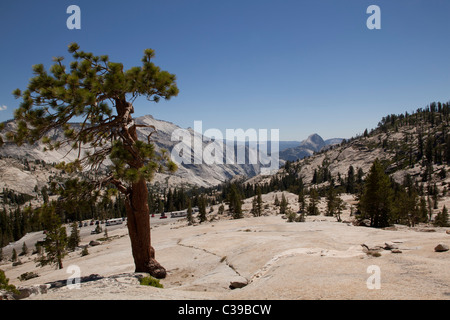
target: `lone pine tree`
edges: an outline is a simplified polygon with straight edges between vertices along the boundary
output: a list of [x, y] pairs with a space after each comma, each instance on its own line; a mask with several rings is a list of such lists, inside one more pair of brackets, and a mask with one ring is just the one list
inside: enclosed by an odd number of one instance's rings
[[[141, 65], [125, 70], [121, 63], [110, 62], [107, 55], [97, 56], [80, 50], [78, 44], [72, 43], [68, 48], [73, 58], [68, 69], [63, 63], [64, 57], [53, 58], [54, 63], [47, 72], [42, 64], [33, 65], [34, 77], [30, 79], [27, 89], [23, 92], [17, 88], [13, 93], [16, 98], [23, 98], [19, 108], [15, 110], [14, 117], [17, 122], [17, 131], [6, 134], [9, 140], [19, 144], [41, 141], [50, 149], [67, 146], [79, 152], [76, 160], [66, 165], [66, 169], [74, 170], [89, 169], [95, 173], [109, 157], [112, 163], [108, 176], [94, 180], [92, 187], [97, 189], [108, 184], [113, 184], [125, 197], [129, 231], [136, 272], [147, 272], [157, 278], [165, 278], [166, 270], [156, 261], [154, 249], [151, 245], [147, 182], [151, 180], [155, 172], [166, 170], [172, 172], [176, 170], [176, 166], [164, 152], [158, 157], [151, 141], [151, 135], [157, 130], [152, 126], [136, 124], [132, 117], [134, 111], [133, 102], [140, 96], [144, 96], [150, 101], [157, 102], [162, 98], [167, 100], [178, 94], [175, 75], [162, 70], [151, 61], [154, 56], [153, 49], [145, 49]], [[48, 137], [52, 130], [61, 128], [64, 130], [64, 139], [60, 141], [53, 141]], [[138, 140], [137, 127], [149, 127], [151, 131], [145, 142]], [[73, 126], [68, 121], [81, 119], [81, 124]], [[82, 153], [84, 145], [90, 147], [91, 152]]]

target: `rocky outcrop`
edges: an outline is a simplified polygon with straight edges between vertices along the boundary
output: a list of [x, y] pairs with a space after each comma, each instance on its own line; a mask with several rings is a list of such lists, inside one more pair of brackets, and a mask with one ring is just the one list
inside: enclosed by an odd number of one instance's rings
[[43, 294], [47, 293], [47, 292], [51, 285], [45, 284], [42, 285], [24, 286], [17, 287], [17, 292], [1, 291], [0, 292], [0, 300], [18, 300], [27, 298], [34, 295]]
[[396, 244], [392, 242], [386, 242], [385, 245], [384, 249], [387, 250], [394, 250], [399, 249], [397, 244]]
[[444, 252], [449, 250], [449, 247], [446, 245], [442, 243], [439, 244], [434, 248], [435, 252]]
[[230, 283], [229, 288], [232, 289], [239, 289], [244, 287], [248, 285], [248, 281], [246, 278], [239, 276], [241, 277], [235, 277]]
[[[57, 290], [64, 287], [68, 285], [67, 279], [63, 279], [65, 280], [61, 280], [50, 282], [45, 284], [29, 286], [21, 286], [16, 288], [18, 292], [14, 293], [5, 291], [0, 291], [0, 300], [19, 300], [28, 298], [36, 295], [45, 294], [49, 292], [49, 290]], [[79, 283], [81, 284], [95, 281], [102, 282], [114, 282], [131, 285], [139, 285], [139, 280], [144, 277], [149, 275], [145, 273], [125, 273], [123, 274], [112, 275], [106, 277], [95, 274], [79, 278]], [[236, 281], [232, 283], [238, 287], [239, 285], [239, 281]]]
[[97, 246], [101, 244], [100, 242], [92, 240], [92, 241], [89, 242], [89, 246], [93, 246], [91, 247], [96, 246]]

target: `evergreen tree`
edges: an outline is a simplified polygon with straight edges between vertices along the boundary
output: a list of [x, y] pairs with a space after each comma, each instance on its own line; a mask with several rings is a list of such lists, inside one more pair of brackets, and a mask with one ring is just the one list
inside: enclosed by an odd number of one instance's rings
[[17, 253], [15, 249], [16, 248], [13, 248], [12, 253], [11, 260], [12, 262], [16, 262], [18, 258]]
[[188, 225], [192, 225], [194, 222], [193, 214], [192, 214], [193, 212], [191, 204], [191, 202], [188, 198], [188, 202], [187, 215], [186, 217], [188, 222]]
[[256, 199], [255, 212], [258, 217], [262, 215], [263, 206], [262, 197], [261, 188], [258, 186], [256, 190]]
[[363, 183], [364, 172], [363, 172], [362, 168], [358, 168], [356, 179], [356, 183], [360, 185]]
[[330, 186], [326, 196], [327, 205], [327, 209], [325, 213], [326, 216], [332, 216], [336, 217], [337, 221], [340, 222], [341, 220], [340, 215], [341, 217], [342, 210], [345, 209], [345, 205], [343, 201], [337, 193], [333, 186]]
[[420, 204], [419, 199], [417, 193], [412, 191], [408, 192], [402, 188], [398, 190], [393, 202], [392, 207], [391, 221], [401, 224], [406, 224], [412, 227], [417, 223], [422, 221], [420, 217], [421, 215]]
[[44, 186], [41, 190], [41, 192], [44, 203], [48, 203], [49, 201], [49, 197], [48, 192], [46, 187]]
[[22, 250], [20, 254], [21, 255], [27, 255], [28, 253], [28, 248], [25, 242], [23, 242]]
[[258, 217], [259, 215], [258, 216], [257, 201], [257, 196], [255, 195], [252, 200], [252, 206], [251, 213], [254, 215], [252, 216]]
[[241, 196], [237, 187], [236, 184], [232, 184], [228, 198], [228, 201], [229, 209], [234, 219], [239, 219], [243, 217], [242, 208], [242, 203]]
[[98, 226], [97, 224], [94, 230], [96, 234], [100, 234], [102, 231], [102, 227], [100, 225], [99, 223]]
[[81, 252], [81, 256], [84, 256], [89, 255], [88, 248], [88, 246], [84, 246], [84, 247]]
[[[163, 71], [151, 61], [154, 57], [154, 50], [145, 49], [141, 66], [124, 70], [123, 64], [110, 62], [108, 55], [96, 56], [91, 53], [81, 51], [77, 43], [71, 43], [68, 48], [74, 59], [67, 68], [63, 63], [64, 57], [53, 58], [54, 63], [47, 72], [42, 64], [33, 65], [34, 76], [25, 91], [16, 89], [13, 93], [16, 98], [22, 98], [22, 102], [14, 114], [18, 126], [16, 132], [7, 132], [7, 138], [17, 144], [43, 142], [48, 150], [66, 146], [78, 151], [88, 144], [93, 151], [84, 155], [80, 152], [80, 156], [72, 162], [64, 165], [64, 170], [69, 173], [88, 165], [93, 171], [97, 171], [108, 158], [111, 162], [110, 171], [106, 178], [93, 181], [90, 190], [95, 191], [102, 185], [113, 184], [125, 197], [128, 222], [127, 222], [136, 272], [148, 272], [156, 278], [164, 278], [167, 272], [155, 259], [155, 253], [151, 244], [147, 186], [145, 181], [150, 181], [156, 172], [166, 169], [171, 172], [176, 171], [176, 166], [170, 159], [167, 151], [162, 150], [161, 155], [157, 156], [149, 133], [145, 142], [138, 140], [137, 127], [146, 127], [155, 132], [154, 126], [137, 124], [132, 117], [134, 111], [133, 102], [140, 96], [144, 96], [150, 101], [157, 102], [162, 98], [167, 100], [178, 94], [175, 75]], [[49, 136], [53, 129], [64, 129], [64, 140], [52, 141]], [[75, 118], [83, 120], [75, 127], [69, 123]], [[4, 142], [0, 138], [0, 145]]]
[[199, 210], [198, 218], [200, 223], [204, 222], [207, 220], [206, 213], [206, 198], [203, 196], [201, 196], [199, 200], [198, 206]]
[[422, 222], [427, 222], [428, 220], [428, 215], [427, 202], [425, 198], [425, 197], [421, 196], [419, 201], [418, 218], [419, 221]]
[[346, 192], [349, 193], [353, 194], [355, 191], [355, 172], [353, 166], [350, 166], [348, 170], [346, 188]]
[[68, 241], [67, 237], [66, 228], [61, 224], [60, 217], [56, 213], [55, 204], [49, 203], [40, 208], [44, 226], [46, 230], [46, 237], [43, 242], [43, 247], [46, 252], [37, 258], [38, 266], [55, 265], [59, 269], [63, 268], [62, 260], [66, 256], [67, 252], [66, 250]]
[[366, 179], [364, 190], [359, 202], [359, 206], [361, 213], [361, 218], [366, 219], [364, 218], [370, 219], [370, 227], [385, 227], [389, 226], [392, 212], [392, 206], [393, 190], [392, 192], [389, 176], [385, 174], [384, 169], [377, 158], [372, 165]]
[[308, 207], [307, 208], [308, 215], [318, 215], [320, 214], [317, 204], [318, 206], [319, 199], [319, 195], [316, 189], [314, 188], [313, 187], [310, 191]]
[[303, 189], [299, 192], [298, 196], [298, 200], [300, 211], [304, 212], [306, 206], [306, 202], [304, 193]]
[[333, 186], [330, 186], [330, 187], [327, 192], [326, 198], [327, 204], [327, 208], [325, 214], [327, 216], [333, 216], [335, 213], [337, 209], [337, 198], [338, 198]]
[[12, 292], [18, 294], [19, 294], [19, 292], [14, 285], [10, 284], [9, 283], [9, 278], [6, 278], [6, 276], [3, 270], [0, 269], [0, 290], [4, 290], [8, 292]]
[[444, 206], [442, 210], [442, 211], [437, 214], [434, 221], [434, 225], [438, 227], [449, 227], [450, 225], [448, 220], [449, 220], [448, 210], [447, 209], [445, 205]]
[[262, 201], [261, 188], [258, 186], [256, 189], [256, 194], [253, 198], [252, 203], [252, 208], [251, 213], [256, 217], [260, 217], [262, 214]]
[[369, 136], [367, 128], [366, 128], [363, 134], [364, 137], [369, 137]]
[[428, 213], [428, 221], [431, 221], [433, 213], [433, 208], [431, 199], [428, 195], [427, 197], [427, 201]]
[[80, 233], [76, 222], [73, 222], [71, 225], [71, 233], [68, 239], [68, 248], [72, 251], [73, 251], [79, 246], [80, 240]]
[[288, 207], [288, 202], [283, 192], [282, 197], [282, 199], [280, 203], [279, 215], [280, 214], [285, 214]]
[[279, 206], [280, 204], [279, 200], [277, 195], [276, 195], [274, 200], [274, 204], [275, 206]]
[[336, 208], [334, 212], [334, 216], [338, 222], [340, 222], [342, 221], [341, 218], [342, 211], [346, 208], [345, 202], [338, 196], [336, 200], [336, 203], [335, 208]]

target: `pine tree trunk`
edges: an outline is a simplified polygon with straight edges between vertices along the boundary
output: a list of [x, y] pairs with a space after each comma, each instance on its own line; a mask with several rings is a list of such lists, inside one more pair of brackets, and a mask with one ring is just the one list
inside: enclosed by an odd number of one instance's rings
[[[127, 215], [127, 224], [132, 248], [132, 252], [135, 264], [135, 272], [146, 272], [156, 278], [161, 279], [166, 277], [166, 271], [155, 259], [155, 251], [151, 245], [150, 224], [150, 219], [148, 203], [148, 192], [145, 180], [142, 179], [132, 184], [127, 190], [127, 195], [125, 203]], [[133, 149], [133, 145], [138, 139], [137, 131], [132, 119], [131, 115], [134, 111], [132, 104], [125, 101], [125, 96], [120, 99], [116, 99], [116, 105], [118, 117], [122, 119], [122, 134], [126, 147], [132, 156], [137, 151]], [[127, 163], [131, 168], [140, 169], [144, 165], [142, 161], [135, 158]]]
[[149, 209], [147, 199], [148, 192], [146, 184], [144, 180], [139, 181], [139, 182], [132, 184], [131, 191], [126, 202], [127, 222], [130, 239], [131, 240], [132, 252], [135, 264], [135, 272], [144, 272], [149, 273], [154, 277], [160, 279], [165, 278], [166, 274], [166, 270], [155, 260], [155, 251], [151, 245], [150, 220]]

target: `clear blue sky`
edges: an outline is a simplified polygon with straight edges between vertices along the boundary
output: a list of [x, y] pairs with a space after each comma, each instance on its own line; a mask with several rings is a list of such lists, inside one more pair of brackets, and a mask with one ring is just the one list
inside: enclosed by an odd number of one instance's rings
[[[19, 103], [10, 93], [16, 88], [25, 89], [30, 77], [32, 64], [43, 63], [48, 69], [53, 56], [67, 55], [67, 45], [74, 41], [79, 43], [82, 50], [109, 55], [112, 61], [124, 62], [125, 67], [139, 65], [144, 48], [156, 49], [155, 64], [176, 75], [180, 94], [171, 100], [155, 104], [142, 99], [135, 102], [136, 116], [151, 114], [156, 118], [170, 121], [183, 127], [192, 127], [195, 120], [203, 120], [203, 129], [249, 128], [280, 129], [281, 140], [302, 140], [312, 133], [318, 133], [324, 138], [340, 137], [348, 138], [376, 126], [381, 117], [387, 114], [411, 111], [435, 101], [450, 101], [450, 1], [446, 0], [304, 0], [214, 0], [78, 1], [9, 1], [0, 2], [0, 110], [0, 121], [9, 120]], [[68, 30], [66, 7], [76, 3], [81, 9], [81, 30]], [[381, 30], [368, 30], [366, 8], [373, 3], [381, 8]]]

